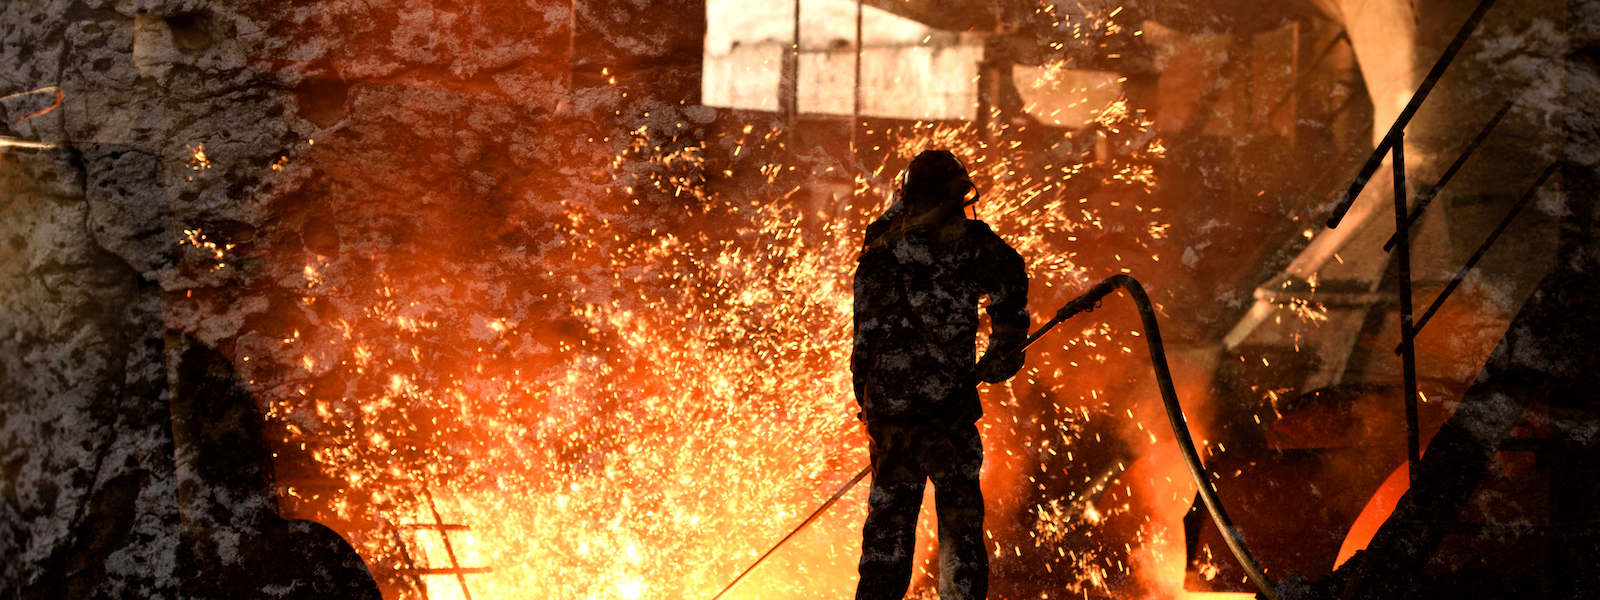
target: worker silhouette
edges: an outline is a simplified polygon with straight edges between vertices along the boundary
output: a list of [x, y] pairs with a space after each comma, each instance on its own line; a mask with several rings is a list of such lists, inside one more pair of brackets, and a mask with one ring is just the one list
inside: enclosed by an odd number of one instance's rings
[[[1014, 375], [1023, 364], [1023, 352], [1008, 352], [1026, 338], [1029, 317], [1026, 308], [1028, 282], [1023, 259], [982, 221], [968, 218], [966, 208], [976, 202], [977, 192], [964, 167], [949, 151], [936, 150], [920, 153], [905, 171], [897, 200], [868, 230], [854, 280], [855, 332], [851, 364], [855, 395], [871, 441], [870, 454], [873, 481], [864, 529], [856, 599], [900, 600], [906, 592], [912, 575], [916, 522], [927, 479], [934, 483], [940, 555], [940, 597], [944, 600], [984, 599], [988, 591], [988, 562], [983, 533], [984, 508], [979, 482], [983, 451], [975, 421], [983, 414], [976, 387], [979, 381], [998, 383]], [[980, 297], [988, 295], [992, 334], [984, 358], [974, 363]]]

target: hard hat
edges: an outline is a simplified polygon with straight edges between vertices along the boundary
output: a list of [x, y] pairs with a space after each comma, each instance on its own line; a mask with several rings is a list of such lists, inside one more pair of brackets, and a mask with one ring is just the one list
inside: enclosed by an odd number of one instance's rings
[[971, 205], [977, 201], [976, 187], [965, 168], [952, 152], [945, 150], [926, 150], [917, 155], [905, 170], [902, 181], [902, 197], [913, 203], [953, 195], [965, 195], [968, 190], [974, 191], [973, 198], [962, 204]]

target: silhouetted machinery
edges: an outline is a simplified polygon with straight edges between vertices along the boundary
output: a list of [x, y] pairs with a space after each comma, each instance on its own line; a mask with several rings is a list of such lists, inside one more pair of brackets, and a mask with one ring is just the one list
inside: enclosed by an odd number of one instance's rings
[[[1402, 385], [1341, 385], [1308, 392], [1279, 404], [1280, 418], [1227, 453], [1210, 457], [1204, 468], [1222, 477], [1221, 495], [1264, 570], [1280, 580], [1268, 594], [1285, 598], [1504, 597], [1589, 597], [1600, 594], [1600, 417], [1600, 406], [1589, 382], [1600, 367], [1592, 341], [1600, 326], [1592, 308], [1600, 299], [1600, 241], [1594, 237], [1596, 174], [1567, 142], [1592, 133], [1592, 123], [1567, 121], [1562, 148], [1420, 320], [1413, 322], [1408, 234], [1391, 238], [1399, 300]], [[1566, 205], [1558, 219], [1558, 262], [1521, 308], [1470, 387], [1429, 391], [1440, 402], [1422, 402], [1415, 366], [1414, 336], [1540, 188], [1558, 172]], [[1414, 209], [1407, 204], [1403, 130], [1494, 1], [1483, 0], [1459, 32], [1328, 220], [1333, 228], [1387, 155], [1392, 156], [1396, 231], [1407, 232], [1423, 209], [1509, 110], [1512, 97]], [[1198, 502], [1186, 521], [1189, 590], [1252, 591], [1238, 562], [1221, 549], [1224, 535], [1200, 514]], [[1593, 75], [1594, 61], [1568, 56], [1563, 68]], [[1566, 109], [1591, 101], [1568, 94]]]

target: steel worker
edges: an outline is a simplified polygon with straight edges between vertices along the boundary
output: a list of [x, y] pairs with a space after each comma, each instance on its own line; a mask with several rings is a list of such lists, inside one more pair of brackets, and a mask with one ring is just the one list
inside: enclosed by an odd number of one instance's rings
[[[988, 563], [983, 534], [984, 509], [979, 482], [983, 450], [975, 421], [982, 415], [977, 382], [999, 383], [1013, 376], [1023, 365], [1023, 352], [1007, 352], [1026, 338], [1029, 318], [1026, 308], [1028, 282], [1023, 259], [984, 223], [968, 216], [967, 208], [977, 201], [977, 191], [965, 168], [951, 152], [936, 149], [919, 154], [902, 177], [897, 202], [869, 228], [854, 280], [854, 344], [851, 364], [855, 396], [869, 435], [873, 481], [865, 524], [857, 599], [899, 600], [906, 593], [912, 574], [916, 523], [926, 480], [934, 484], [940, 554], [940, 597], [945, 600], [983, 599], [987, 595]], [[991, 336], [983, 359], [975, 361], [980, 299], [988, 295]]]

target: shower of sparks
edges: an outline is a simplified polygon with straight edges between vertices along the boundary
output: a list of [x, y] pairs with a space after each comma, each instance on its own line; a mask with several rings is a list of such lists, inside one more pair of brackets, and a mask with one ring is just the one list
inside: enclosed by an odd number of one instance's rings
[[[1316, 274], [1312, 274], [1305, 282], [1307, 292], [1305, 296], [1294, 296], [1277, 305], [1278, 310], [1274, 317], [1274, 323], [1281, 324], [1285, 312], [1298, 319], [1301, 324], [1308, 324], [1313, 327], [1319, 327], [1329, 319], [1326, 306], [1322, 303], [1314, 301], [1320, 282]], [[1300, 352], [1300, 343], [1305, 337], [1305, 328], [1295, 328], [1289, 336], [1295, 352]], [[1294, 285], [1295, 281], [1286, 279], [1281, 287], [1287, 290]]]
[[[185, 147], [190, 152], [190, 156], [186, 159], [186, 163], [190, 170], [195, 172], [196, 175], [203, 176], [205, 172], [213, 166], [211, 160], [207, 157], [203, 143]], [[190, 181], [194, 180], [195, 175], [191, 175], [186, 178]]]
[[205, 259], [209, 264], [209, 271], [214, 272], [224, 268], [228, 265], [226, 261], [227, 253], [235, 248], [237, 244], [229, 243], [219, 244], [209, 239], [201, 229], [183, 229], [184, 236], [177, 241], [180, 246], [186, 244], [198, 249], [209, 258]]
[[[370, 523], [373, 533], [354, 541], [375, 572], [419, 579], [434, 599], [461, 592], [455, 575], [405, 575], [425, 568], [491, 569], [463, 575], [474, 598], [693, 598], [711, 596], [866, 464], [866, 446], [850, 395], [851, 278], [864, 227], [890, 204], [893, 175], [922, 149], [951, 148], [984, 187], [980, 215], [1026, 258], [1039, 309], [1058, 304], [1097, 276], [1074, 261], [1082, 241], [1115, 230], [1146, 250], [1166, 232], [1159, 207], [1146, 205], [1161, 145], [1144, 131], [1150, 124], [1120, 101], [1099, 111], [1098, 125], [1117, 139], [1106, 157], [1063, 136], [1059, 152], [1026, 170], [1007, 148], [986, 147], [973, 124], [919, 123], [883, 131], [888, 151], [826, 215], [811, 214], [784, 183], [800, 165], [761, 161], [785, 156], [786, 134], [749, 126], [714, 140], [688, 143], [641, 126], [591, 179], [609, 200], [562, 202], [543, 271], [565, 289], [540, 300], [566, 307], [578, 329], [560, 329], [527, 314], [477, 314], [452, 300], [469, 294], [457, 283], [391, 276], [374, 256], [367, 266], [379, 274], [361, 306], [344, 310], [317, 331], [281, 336], [266, 353], [285, 359], [253, 384], [270, 400], [268, 420], [280, 424], [285, 448], [301, 448], [324, 483], [279, 482], [284, 496], [326, 506], [343, 522]], [[1026, 447], [1005, 449], [994, 460], [1066, 464], [1065, 477], [1085, 484], [1032, 510], [1037, 520], [1030, 545], [995, 546], [996, 556], [1038, 554], [1051, 572], [1070, 576], [1072, 593], [1104, 593], [1131, 571], [1135, 545], [1158, 542], [1167, 533], [1141, 524], [1129, 540], [1094, 534], [1109, 520], [1130, 515], [1133, 489], [1102, 465], [1084, 462], [1113, 430], [1087, 426], [1117, 417], [1098, 390], [1082, 391], [1071, 368], [1127, 354], [1136, 337], [1100, 323], [1074, 337], [1062, 332], [1013, 383], [988, 390], [1002, 406], [1016, 407], [1023, 392], [1047, 399], [1055, 414], [993, 417], [1017, 435]], [[860, 487], [733, 596], [835, 597], [853, 590], [865, 485]], [[353, 298], [342, 264], [312, 254], [297, 272], [306, 310], [337, 297]], [[757, 192], [733, 196], [713, 184], [737, 176]], [[679, 211], [687, 226], [651, 227], [664, 211]], [[186, 233], [195, 246], [222, 252], [196, 231]], [[1088, 189], [1120, 200], [1090, 202]]]

